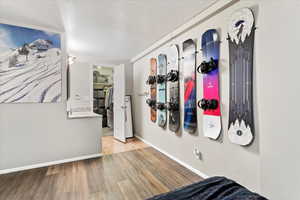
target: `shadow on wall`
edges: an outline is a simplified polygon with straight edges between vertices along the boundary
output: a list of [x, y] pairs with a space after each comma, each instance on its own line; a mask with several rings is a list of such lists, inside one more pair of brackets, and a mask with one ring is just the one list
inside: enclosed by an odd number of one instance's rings
[[[144, 131], [140, 129], [143, 127], [141, 124], [136, 124], [135, 121], [135, 117], [137, 116], [143, 118], [140, 120], [148, 120], [146, 119], [142, 119], [144, 118], [144, 114], [140, 112], [143, 112], [143, 102], [146, 101], [147, 96], [142, 96], [142, 92], [143, 93], [146, 91], [148, 91], [146, 87], [145, 89], [145, 84], [137, 84], [135, 85], [134, 86], [134, 91], [138, 91], [138, 93], [136, 94], [134, 94], [132, 101], [133, 106], [132, 106], [134, 129], [134, 133], [141, 133]], [[134, 82], [141, 83], [145, 82], [146, 79], [147, 78], [140, 75], [134, 75]], [[140, 113], [141, 115], [137, 114]], [[147, 118], [147, 115], [146, 116]]]
[[[257, 71], [256, 48], [256, 41], [254, 41], [254, 49], [253, 68], [253, 101], [254, 121], [254, 140], [252, 144], [248, 147], [245, 147], [246, 149], [247, 150], [254, 153], [255, 154], [259, 154], [260, 152], [260, 144], [259, 117], [258, 103], [258, 98], [257, 94], [258, 94], [257, 75]], [[259, 6], [257, 5], [254, 6], [250, 8], [253, 12], [255, 19], [255, 25], [257, 28], [258, 22], [259, 10]], [[257, 29], [255, 32], [257, 38]]]

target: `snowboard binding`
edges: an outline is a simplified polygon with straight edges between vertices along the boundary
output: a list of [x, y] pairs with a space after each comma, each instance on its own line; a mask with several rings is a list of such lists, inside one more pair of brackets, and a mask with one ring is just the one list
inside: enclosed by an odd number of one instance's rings
[[164, 75], [157, 75], [157, 79], [156, 80], [158, 84], [164, 83], [166, 80], [166, 76]]
[[166, 105], [163, 103], [157, 103], [156, 106], [157, 109], [160, 110], [165, 110], [166, 109]]
[[217, 64], [215, 60], [212, 57], [211, 60], [209, 62], [203, 61], [197, 69], [198, 72], [203, 74], [207, 74], [216, 69], [217, 68]]
[[166, 80], [171, 82], [175, 82], [179, 80], [179, 72], [176, 70], [172, 70], [167, 74], [166, 79]]
[[205, 99], [200, 99], [202, 100], [198, 101], [198, 104], [199, 108], [203, 109], [204, 111], [209, 110], [214, 110], [218, 108], [218, 101], [214, 99], [209, 99], [211, 100]]
[[151, 99], [147, 99], [146, 102], [149, 106], [150, 107], [153, 109], [156, 109], [156, 100]]
[[151, 75], [147, 78], [149, 79], [145, 82], [149, 85], [151, 85], [155, 84], [156, 80], [156, 76], [151, 76]]
[[178, 103], [170, 102], [169, 102], [167, 106], [167, 110], [170, 111], [178, 111], [179, 109], [179, 104]]

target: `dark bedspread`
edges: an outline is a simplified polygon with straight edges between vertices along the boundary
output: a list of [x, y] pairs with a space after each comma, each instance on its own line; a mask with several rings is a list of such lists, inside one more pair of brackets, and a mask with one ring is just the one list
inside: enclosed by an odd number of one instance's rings
[[183, 187], [171, 192], [153, 197], [147, 200], [267, 200], [267, 199], [259, 195], [248, 190], [242, 186], [235, 182], [231, 180], [224, 177], [212, 177], [200, 182], [187, 186]]

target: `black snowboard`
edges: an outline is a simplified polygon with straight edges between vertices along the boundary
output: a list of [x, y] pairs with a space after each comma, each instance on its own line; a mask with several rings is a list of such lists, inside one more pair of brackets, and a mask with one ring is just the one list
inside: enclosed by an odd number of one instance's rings
[[254, 123], [253, 114], [253, 60], [254, 38], [255, 33], [254, 18], [251, 10], [247, 8], [244, 8], [232, 14], [228, 32], [230, 68], [230, 94], [229, 117], [228, 132], [230, 141], [240, 145], [249, 145], [253, 140]]

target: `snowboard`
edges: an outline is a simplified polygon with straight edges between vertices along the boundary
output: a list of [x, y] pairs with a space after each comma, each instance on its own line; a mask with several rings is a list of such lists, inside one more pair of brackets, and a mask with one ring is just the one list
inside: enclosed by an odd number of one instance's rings
[[254, 138], [253, 131], [254, 131], [253, 102], [253, 60], [254, 38], [255, 33], [254, 18], [252, 11], [247, 8], [243, 8], [232, 14], [228, 27], [229, 54], [230, 72], [230, 98], [228, 132], [229, 138], [231, 142], [243, 146], [251, 144]]
[[195, 42], [191, 39], [189, 39], [183, 42], [183, 65], [184, 87], [184, 130], [190, 133], [194, 133], [196, 131], [197, 127], [197, 122], [196, 89], [196, 46]]
[[157, 84], [157, 91], [158, 89], [157, 97], [157, 101], [158, 119], [158, 125], [163, 128], [166, 126], [167, 118], [166, 96], [166, 83], [167, 63], [167, 58], [165, 54], [160, 54], [158, 57], [158, 67], [157, 80], [156, 78]]
[[167, 76], [166, 78], [168, 82], [167, 87], [167, 91], [168, 103], [167, 107], [169, 115], [169, 130], [173, 131], [174, 132], [178, 131], [180, 124], [180, 120], [179, 101], [180, 103], [179, 94], [179, 55], [178, 46], [176, 45], [171, 45], [168, 50], [167, 56], [168, 60], [167, 67]]
[[150, 98], [145, 102], [149, 105], [150, 109], [150, 117], [151, 121], [155, 123], [157, 116], [156, 118], [157, 113], [156, 108], [156, 94], [157, 96], [156, 87], [156, 81], [157, 65], [157, 61], [155, 58], [151, 58], [150, 61], [150, 74], [147, 81], [147, 84], [150, 85]]
[[198, 106], [203, 110], [203, 126], [204, 136], [214, 139], [216, 139], [219, 137], [221, 130], [221, 115], [220, 108], [219, 85], [219, 71], [218, 66], [219, 68], [220, 43], [218, 34], [215, 29], [210, 29], [203, 34], [201, 42], [202, 54], [203, 61], [197, 69], [199, 73], [203, 74], [203, 98], [198, 102]]

